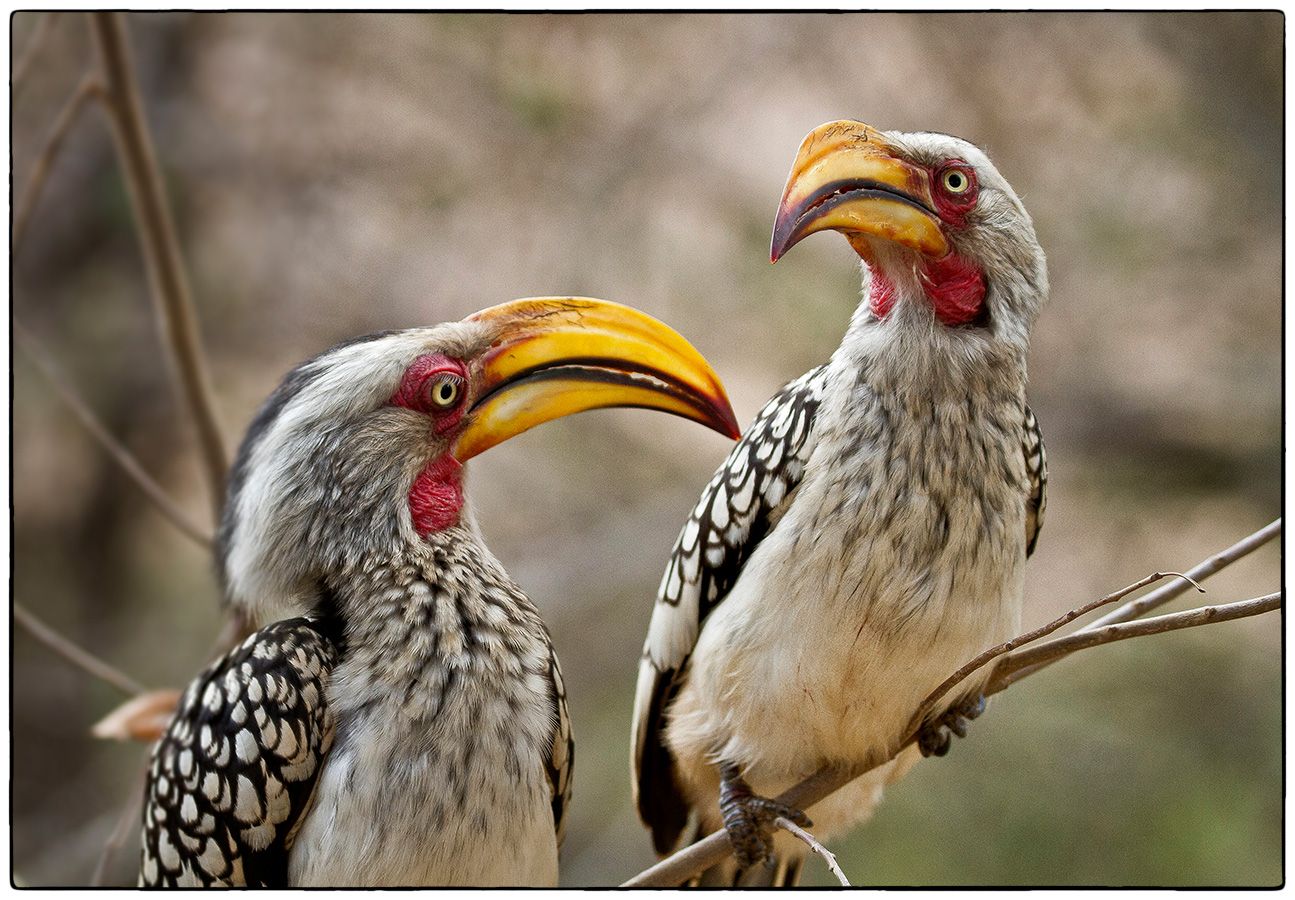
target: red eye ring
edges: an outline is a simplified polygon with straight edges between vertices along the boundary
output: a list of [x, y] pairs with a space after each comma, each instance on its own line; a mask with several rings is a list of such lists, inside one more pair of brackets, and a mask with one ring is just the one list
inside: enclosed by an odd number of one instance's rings
[[976, 207], [979, 191], [979, 187], [974, 167], [963, 160], [953, 159], [945, 162], [930, 172], [933, 184], [932, 198], [940, 218], [949, 225], [958, 228], [966, 227], [968, 214]]
[[440, 354], [426, 354], [414, 360], [406, 370], [397, 389], [390, 400], [393, 405], [410, 409], [436, 417], [442, 426], [451, 425], [461, 412], [467, 394], [468, 374], [466, 366], [459, 360]]

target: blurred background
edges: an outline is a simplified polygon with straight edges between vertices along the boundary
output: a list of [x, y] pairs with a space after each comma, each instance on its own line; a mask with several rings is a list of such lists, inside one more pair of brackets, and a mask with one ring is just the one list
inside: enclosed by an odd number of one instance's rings
[[[813, 238], [772, 268], [767, 249], [775, 206], [800, 137], [821, 121], [853, 116], [881, 128], [954, 132], [984, 146], [1024, 199], [1049, 257], [1053, 295], [1034, 332], [1030, 399], [1046, 435], [1051, 473], [1047, 524], [1028, 570], [1028, 626], [1157, 570], [1182, 570], [1281, 515], [1283, 15], [1279, 14], [1109, 14], [535, 15], [135, 14], [126, 24], [189, 268], [229, 449], [288, 367], [348, 335], [457, 318], [507, 298], [580, 293], [631, 303], [676, 326], [717, 366], [744, 423], [778, 386], [829, 357], [859, 296], [857, 260], [839, 237]], [[845, 872], [862, 885], [1276, 885], [1282, 878], [1281, 622], [1275, 615], [1117, 644], [1078, 655], [1005, 693], [945, 759], [925, 762], [891, 792], [873, 821], [836, 846]], [[628, 731], [637, 661], [661, 570], [686, 513], [729, 445], [685, 421], [613, 410], [550, 423], [472, 462], [472, 492], [487, 540], [547, 619], [564, 666], [578, 746], [574, 805], [563, 855], [564, 885], [614, 885], [654, 860], [630, 802]], [[68, 636], [149, 686], [183, 686], [204, 663], [222, 621], [210, 557], [157, 513], [58, 402], [27, 357], [15, 355], [13, 378], [14, 597]], [[194, 440], [153, 316], [127, 198], [104, 117], [89, 107], [70, 132], [13, 265], [13, 312], [55, 357], [93, 408], [194, 518], [208, 522], [209, 507]], [[27, 885], [84, 885], [137, 781], [144, 746], [94, 741], [87, 728], [122, 699], [18, 631], [13, 634], [12, 809], [14, 880]], [[20, 193], [58, 110], [95, 57], [84, 18], [55, 14], [39, 56], [12, 94], [14, 190]], [[1275, 542], [1208, 582], [1208, 601], [1225, 602], [1278, 589], [1281, 559]], [[107, 869], [109, 883], [134, 883], [137, 848], [135, 831]], [[13, 58], [20, 58], [43, 13], [11, 17]], [[807, 880], [832, 883], [816, 859]]]

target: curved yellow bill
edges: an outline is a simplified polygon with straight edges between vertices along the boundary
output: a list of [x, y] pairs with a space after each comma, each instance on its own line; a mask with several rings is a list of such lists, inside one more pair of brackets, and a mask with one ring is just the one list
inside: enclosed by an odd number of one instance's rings
[[454, 456], [462, 462], [543, 422], [591, 409], [613, 407], [636, 407], [660, 410], [691, 419], [736, 440], [741, 434], [720, 379], [701, 354], [673, 329], [640, 311], [608, 301], [577, 297], [543, 297], [512, 301], [474, 314], [468, 320], [487, 323], [495, 329], [495, 339], [481, 358], [481, 384], [468, 424], [455, 443]]
[[933, 207], [928, 172], [899, 158], [877, 130], [857, 121], [841, 120], [819, 126], [804, 138], [790, 173], [776, 217], [771, 245], [771, 262], [776, 262], [794, 245], [810, 234], [831, 229], [850, 235], [867, 234], [890, 240], [932, 257], [944, 256], [949, 249]]

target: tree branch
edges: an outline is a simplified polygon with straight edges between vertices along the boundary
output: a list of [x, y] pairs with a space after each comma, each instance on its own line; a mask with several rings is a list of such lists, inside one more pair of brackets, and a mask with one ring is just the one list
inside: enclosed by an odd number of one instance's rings
[[57, 14], [53, 12], [46, 12], [40, 19], [34, 28], [21, 57], [13, 67], [11, 77], [11, 97], [16, 95], [28, 75], [35, 60], [48, 37], [52, 32], [52, 27], [56, 20]]
[[[1203, 580], [1241, 558], [1247, 555], [1282, 533], [1283, 519], [1279, 518], [1223, 551], [1208, 558], [1189, 570], [1184, 577], [1196, 581]], [[1161, 606], [1185, 592], [1188, 586], [1180, 583], [1171, 583], [1121, 607], [1087, 625], [1086, 629], [1095, 629], [1107, 625], [1131, 620]]]
[[103, 96], [103, 87], [94, 73], [87, 73], [59, 112], [40, 152], [32, 166], [22, 194], [17, 203], [13, 220], [11, 252], [16, 254], [26, 231], [27, 225], [47, 181], [53, 165], [67, 136], [85, 105], [91, 98]]
[[[999, 665], [997, 673], [985, 689], [986, 697], [999, 692], [1061, 657], [1103, 643], [1251, 616], [1281, 608], [1280, 592], [1245, 601], [1176, 613], [1130, 624], [1114, 623], [1108, 628], [1099, 620], [1081, 631], [1006, 655]], [[726, 832], [721, 829], [665, 858], [623, 883], [621, 887], [676, 887], [726, 858], [732, 851]], [[793, 808], [808, 809], [858, 777], [891, 760], [917, 739], [918, 728], [912, 728], [893, 748], [873, 752], [853, 767], [826, 766], [775, 799]], [[1281, 532], [1280, 519], [1188, 571], [1190, 578], [1201, 580], [1236, 561]], [[1112, 612], [1108, 619], [1134, 608], [1142, 612], [1152, 607], [1147, 602], [1160, 595], [1160, 604], [1188, 589], [1189, 581], [1169, 585]], [[1101, 605], [1101, 601], [1086, 605], [1089, 610]], [[1155, 579], [1142, 579], [1141, 587]], [[1076, 609], [1071, 619], [1083, 613]], [[1121, 591], [1109, 596], [1118, 599]]]
[[1013, 654], [1001, 664], [990, 684], [1001, 690], [1023, 677], [1023, 670], [1041, 668], [1043, 664], [1055, 661], [1074, 652], [1110, 642], [1247, 617], [1279, 609], [1282, 604], [1282, 592], [1275, 592], [1261, 597], [1221, 605], [1209, 606], [1128, 622], [1112, 624], [1097, 628], [1089, 628], [1030, 647]]
[[114, 858], [139, 823], [143, 804], [145, 780], [148, 771], [146, 755], [145, 763], [139, 770], [132, 782], [133, 788], [107, 840], [96, 864], [91, 880], [91, 886], [97, 887], [103, 886]]
[[[1283, 519], [1278, 518], [1230, 547], [1204, 560], [1189, 570], [1184, 577], [1197, 580], [1203, 580], [1261, 547], [1282, 533]], [[1187, 584], [1170, 583], [1140, 598], [1123, 605], [1083, 627], [1080, 631], [1101, 628], [1107, 625], [1133, 620], [1154, 609], [1161, 607], [1187, 590]], [[1049, 661], [1038, 663], [1039, 667], [1050, 665]]]
[[838, 864], [835, 854], [830, 851], [809, 832], [787, 818], [779, 816], [774, 821], [774, 825], [787, 831], [805, 843], [812, 851], [823, 858], [831, 872], [843, 886], [850, 888], [851, 884]]
[[153, 287], [154, 307], [177, 368], [184, 397], [196, 427], [214, 515], [218, 518], [223, 497], [227, 457], [217, 418], [206, 362], [202, 351], [190, 288], [156, 156], [144, 119], [139, 92], [130, 64], [124, 25], [120, 13], [98, 12], [89, 14], [95, 40], [103, 64], [105, 84], [105, 102], [139, 228], [142, 249]]
[[[964, 665], [927, 695], [911, 718], [906, 731], [914, 731], [920, 728], [941, 698], [971, 674], [996, 658], [1054, 632], [1075, 619], [1105, 605], [1116, 601], [1152, 583], [1170, 575], [1180, 578], [1188, 577], [1177, 573], [1162, 573], [1156, 572], [1128, 586], [1082, 606], [1071, 610], [1049, 623], [985, 651]], [[1197, 584], [1197, 590], [1204, 594], [1204, 589]]]
[[12, 607], [14, 621], [21, 626], [39, 642], [76, 667], [111, 686], [126, 695], [132, 697], [147, 690], [139, 682], [70, 641], [31, 613], [23, 606], [15, 602]]
[[205, 548], [210, 548], [213, 537], [190, 519], [165, 491], [146, 471], [126, 447], [116, 440], [74, 389], [69, 380], [59, 369], [52, 357], [18, 319], [11, 319], [11, 326], [18, 345], [89, 434], [163, 515], [184, 534]]

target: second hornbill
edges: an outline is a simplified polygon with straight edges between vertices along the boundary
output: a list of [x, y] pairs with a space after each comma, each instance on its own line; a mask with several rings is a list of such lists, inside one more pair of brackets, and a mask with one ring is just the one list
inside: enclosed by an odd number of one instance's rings
[[[715, 879], [794, 883], [806, 848], [787, 834], [770, 835], [773, 817], [805, 818], [769, 800], [826, 764], [856, 764], [896, 746], [924, 697], [974, 655], [1017, 634], [1021, 610], [1023, 566], [1034, 546], [1044, 513], [1046, 473], [1041, 435], [1025, 398], [1027, 338], [1049, 290], [1044, 256], [1020, 199], [979, 148], [944, 134], [883, 132], [855, 121], [836, 121], [812, 130], [800, 147], [776, 217], [771, 252], [773, 262], [812, 232], [842, 232], [863, 261], [863, 297], [832, 359], [789, 384], [769, 401], [705, 489], [679, 537], [660, 588], [640, 668], [632, 744], [636, 803], [660, 854], [675, 849], [691, 818], [694, 835], [727, 826], [739, 868], [713, 871]], [[900, 778], [918, 758], [916, 746], [811, 808], [819, 838], [836, 834], [868, 817], [886, 784]], [[980, 710], [987, 667], [962, 684], [925, 724], [919, 748], [938, 755]]]
[[463, 462], [536, 424], [583, 410], [616, 406], [648, 407], [688, 417], [736, 439], [737, 426], [719, 379], [697, 351], [664, 324], [627, 307], [588, 298], [537, 298], [502, 304], [459, 322], [372, 335], [335, 346], [290, 372], [255, 417], [233, 467], [219, 538], [219, 561], [228, 600], [251, 621], [270, 622], [192, 681], [150, 761], [144, 816], [141, 884], [202, 886], [553, 885], [569, 794], [573, 750], [562, 682], [550, 638], [537, 611], [486, 547], [466, 498]]

